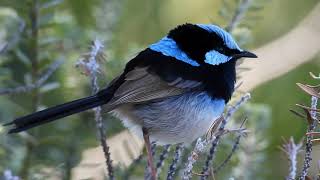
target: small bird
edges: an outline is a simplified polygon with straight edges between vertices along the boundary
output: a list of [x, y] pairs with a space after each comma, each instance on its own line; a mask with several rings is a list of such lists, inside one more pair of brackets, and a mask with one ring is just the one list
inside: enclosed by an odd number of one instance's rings
[[229, 33], [216, 25], [198, 24], [192, 24], [186, 23], [173, 29], [163, 38], [142, 51], [127, 63], [122, 74], [115, 78], [106, 88], [91, 96], [46, 109], [14, 120], [6, 125], [15, 125], [8, 133], [16, 133], [83, 111], [99, 106], [118, 117], [122, 120], [123, 124], [131, 130], [143, 136], [147, 144], [152, 141], [162, 144], [190, 143], [207, 132], [211, 124], [222, 115], [225, 106], [233, 94], [236, 80], [236, 61], [242, 57], [257, 58], [255, 54], [241, 49]]

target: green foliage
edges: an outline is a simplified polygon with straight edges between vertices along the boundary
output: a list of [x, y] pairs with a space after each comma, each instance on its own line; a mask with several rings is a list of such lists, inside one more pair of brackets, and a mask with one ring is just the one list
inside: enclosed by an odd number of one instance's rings
[[[88, 39], [83, 28], [89, 28], [93, 25], [87, 22], [92, 22], [93, 16], [92, 8], [97, 4], [92, 4], [91, 1], [83, 1], [84, 4], [77, 3], [77, 1], [68, 1], [66, 2], [55, 0], [30, 1], [0, 1], [0, 8], [7, 7], [0, 15], [0, 22], [4, 36], [0, 42], [8, 45], [2, 53], [0, 57], [1, 69], [1, 88], [21, 86], [33, 83], [43, 75], [53, 62], [57, 60], [64, 60], [71, 57], [74, 53], [73, 50], [80, 44], [86, 44]], [[0, 160], [7, 163], [0, 163], [0, 172], [8, 168], [18, 172], [23, 179], [27, 179], [29, 172], [40, 172], [43, 167], [57, 167], [62, 165], [64, 171], [61, 171], [64, 178], [69, 179], [71, 168], [79, 161], [81, 150], [90, 146], [96, 145], [95, 134], [94, 130], [95, 126], [94, 121], [86, 120], [93, 118], [84, 113], [79, 116], [74, 116], [65, 121], [52, 124], [18, 135], [4, 136], [5, 131], [1, 126], [0, 151]], [[73, 68], [69, 61], [63, 66], [70, 66], [66, 68], [62, 67], [40, 88], [34, 90], [34, 91], [7, 97], [1, 97], [0, 121], [3, 123], [17, 116], [39, 109], [66, 101], [90, 93], [82, 90], [70, 96], [70, 92], [86, 88], [74, 87], [69, 87], [69, 79], [64, 77], [69, 76], [69, 78], [78, 79], [77, 71], [70, 77], [70, 70], [62, 70]], [[114, 129], [111, 134], [122, 128], [116, 123], [117, 128], [110, 127]], [[79, 23], [73, 23], [71, 14], [77, 18]], [[21, 31], [18, 29], [21, 24], [25, 25]], [[83, 130], [81, 134], [77, 133], [79, 129]], [[32, 26], [36, 21], [38, 25]], [[79, 40], [79, 36], [84, 37]], [[82, 13], [85, 9], [86, 13]], [[30, 16], [33, 12], [34, 16]], [[85, 14], [85, 18], [81, 17]], [[17, 29], [18, 31], [11, 31]]]
[[[29, 113], [34, 110], [35, 105], [39, 109], [82, 97], [90, 94], [89, 81], [73, 68], [75, 61], [86, 48], [89, 41], [97, 37], [107, 41], [107, 62], [101, 78], [102, 87], [120, 72], [126, 61], [135, 55], [139, 50], [160, 38], [171, 28], [177, 24], [188, 22], [206, 23], [212, 21], [227, 26], [239, 1], [234, 0], [214, 1], [210, 0], [200, 1], [187, 0], [164, 1], [136, 0], [138, 1], [100, 0], [38, 0], [39, 6], [39, 30], [37, 50], [38, 54], [37, 59], [38, 63], [36, 79], [33, 74], [34, 46], [31, 30], [30, 9], [34, 0], [0, 0], [0, 49], [8, 42], [8, 46], [4, 52], [0, 51], [0, 88], [15, 87], [31, 83], [45, 72], [52, 62], [58, 59], [65, 60], [63, 64], [38, 91], [40, 103], [36, 104], [33, 98], [35, 92], [31, 92], [9, 96], [0, 96], [0, 124], [9, 121], [15, 117]], [[70, 171], [79, 161], [83, 149], [98, 145], [92, 113], [83, 113], [31, 131], [27, 134], [9, 136], [5, 134], [5, 129], [0, 125], [0, 173], [5, 169], [12, 169], [16, 175], [26, 169], [34, 176], [45, 178], [41, 171], [44, 167], [49, 167], [58, 172], [66, 179], [70, 178]], [[276, 147], [280, 144], [280, 137], [292, 135], [300, 138], [304, 130], [305, 123], [299, 121], [286, 110], [297, 102], [305, 102], [309, 101], [295, 86], [295, 82], [309, 82], [310, 78], [306, 78], [308, 71], [318, 72], [319, 66], [319, 60], [314, 60], [285, 76], [260, 86], [253, 93], [254, 104], [249, 109], [255, 112], [250, 113], [249, 126], [255, 127], [269, 143], [267, 151], [263, 150], [261, 157], [265, 158], [265, 168], [275, 172], [264, 171], [267, 175], [262, 174], [262, 179], [280, 179], [285, 176], [282, 170], [284, 164], [279, 163], [279, 155]], [[283, 0], [279, 1], [257, 0], [258, 4], [254, 4], [239, 27], [232, 32], [241, 44], [251, 43], [251, 46], [261, 45], [288, 31], [308, 13], [317, 0], [303, 1]], [[105, 125], [108, 137], [113, 134], [123, 129], [120, 122], [106, 115]], [[219, 150], [217, 162], [221, 162], [230, 148], [235, 136], [230, 136], [224, 141]], [[139, 164], [131, 169], [134, 177], [142, 177], [146, 162], [143, 158]], [[226, 169], [222, 171], [220, 176], [224, 178], [228, 176], [233, 168], [240, 162], [237, 156]], [[123, 167], [119, 167], [117, 172], [120, 176], [128, 177]], [[165, 174], [171, 158], [167, 158], [162, 173]], [[270, 107], [272, 115], [270, 120], [267, 112]], [[194, 170], [201, 171], [201, 162]], [[185, 160], [190, 151], [186, 150], [183, 159]], [[261, 16], [256, 12], [258, 10], [263, 11]], [[259, 102], [267, 105], [255, 105]], [[29, 165], [25, 162], [29, 158]], [[22, 176], [25, 180], [28, 175]]]
[[70, 8], [77, 21], [80, 25], [86, 26], [95, 25], [94, 23], [94, 19], [93, 15], [94, 7], [99, 6], [100, 2], [100, 0], [66, 0], [68, 8]]
[[282, 156], [277, 147], [282, 143], [282, 137], [288, 140], [291, 135], [297, 140], [304, 136], [307, 126], [305, 122], [296, 116], [292, 114], [289, 110], [294, 108], [295, 103], [299, 103], [306, 104], [306, 102], [310, 102], [310, 97], [303, 93], [301, 91], [296, 85], [297, 82], [302, 82], [308, 84], [317, 84], [317, 80], [313, 80], [309, 75], [308, 72], [318, 72], [320, 65], [319, 67], [320, 58], [318, 57], [313, 60], [292, 71], [287, 74], [272, 81], [264, 84], [256, 88], [252, 93], [254, 102], [262, 102], [270, 105], [272, 114], [272, 121], [271, 128], [267, 129], [267, 133], [266, 135], [270, 141], [270, 146], [268, 146], [268, 161], [266, 161], [266, 169], [274, 169], [278, 172], [274, 174], [268, 174], [270, 178], [276, 178], [278, 179], [285, 176], [281, 175], [284, 172], [279, 172], [284, 164], [282, 163], [276, 163], [274, 162], [281, 157], [278, 156]]

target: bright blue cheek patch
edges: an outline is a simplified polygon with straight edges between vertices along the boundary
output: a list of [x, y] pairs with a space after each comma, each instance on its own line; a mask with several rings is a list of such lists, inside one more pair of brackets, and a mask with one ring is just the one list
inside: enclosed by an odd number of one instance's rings
[[212, 50], [210, 51], [205, 54], [205, 59], [206, 57], [205, 61], [207, 64], [216, 65], [220, 65], [218, 64], [224, 63], [230, 60], [232, 58], [227, 56], [223, 54], [222, 54], [217, 51], [213, 50]]
[[158, 42], [151, 45], [149, 47], [151, 50], [162, 53], [163, 55], [173, 57], [177, 59], [193, 66], [201, 66], [196, 61], [188, 57], [187, 54], [182, 51], [177, 45], [175, 41], [167, 37], [165, 37], [158, 41]]

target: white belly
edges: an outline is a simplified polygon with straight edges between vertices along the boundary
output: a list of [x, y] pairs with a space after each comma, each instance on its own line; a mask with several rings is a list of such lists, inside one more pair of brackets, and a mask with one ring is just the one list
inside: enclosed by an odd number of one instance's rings
[[120, 107], [113, 111], [114, 114], [121, 119], [125, 126], [142, 137], [142, 132], [141, 128], [145, 126], [149, 131], [151, 141], [155, 141], [158, 144], [190, 143], [207, 132], [213, 122], [220, 117], [223, 112], [225, 105], [225, 101], [222, 99], [211, 99], [206, 93], [202, 92], [200, 93], [190, 93], [168, 98], [157, 102], [150, 102], [138, 105], [125, 105]]

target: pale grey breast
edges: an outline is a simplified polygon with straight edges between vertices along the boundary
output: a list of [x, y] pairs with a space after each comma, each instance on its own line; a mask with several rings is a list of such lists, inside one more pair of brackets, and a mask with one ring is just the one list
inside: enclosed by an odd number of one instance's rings
[[179, 95], [170, 97], [155, 101], [138, 104], [128, 104], [120, 106], [112, 112], [121, 119], [125, 126], [139, 135], [142, 136], [141, 126], [148, 128], [151, 141], [155, 141], [159, 144], [191, 143], [193, 141], [197, 138], [205, 134], [213, 122], [220, 117], [223, 112], [225, 105], [225, 101], [222, 99], [213, 99], [204, 92], [190, 92]]

